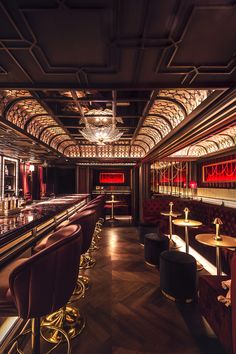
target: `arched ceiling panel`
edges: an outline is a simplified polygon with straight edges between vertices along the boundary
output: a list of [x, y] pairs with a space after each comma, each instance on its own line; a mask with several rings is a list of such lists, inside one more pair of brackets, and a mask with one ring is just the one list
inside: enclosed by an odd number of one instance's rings
[[146, 135], [145, 133], [140, 130], [140, 134], [137, 136], [137, 140], [141, 141], [139, 140], [141, 140], [146, 143], [149, 147], [149, 150], [154, 147], [155, 143], [155, 141], [153, 137], [151, 136]]
[[159, 96], [171, 98], [183, 105], [187, 113], [188, 114], [189, 114], [199, 105], [205, 100], [212, 91], [208, 90], [177, 90], [172, 89], [168, 90], [160, 90], [158, 94]]
[[[155, 116], [147, 116], [144, 126], [149, 126], [151, 125], [159, 130], [160, 130], [161, 133], [163, 137], [167, 135], [171, 130], [171, 125], [165, 119]], [[151, 134], [151, 131], [150, 132]], [[158, 141], [159, 143], [159, 140]]]
[[144, 127], [140, 129], [140, 133], [139, 135], [145, 134], [143, 135], [148, 136], [149, 136], [153, 139], [152, 144], [151, 142], [152, 147], [156, 144], [161, 140], [161, 135], [157, 129], [154, 128], [156, 127]]
[[[212, 90], [198, 90], [176, 89], [162, 89], [157, 92], [154, 100], [145, 117], [142, 125], [137, 133], [134, 143], [139, 137], [143, 128], [148, 126], [152, 126], [160, 131], [162, 136], [158, 138], [156, 134], [150, 129], [147, 134], [155, 140], [155, 144], [150, 146], [149, 150], [157, 144], [184, 120], [190, 114], [211, 94]], [[146, 153], [149, 152], [145, 149]]]
[[232, 126], [218, 134], [213, 135], [206, 139], [201, 141], [198, 143], [187, 147], [178, 151], [171, 155], [171, 157], [182, 156], [180, 157], [186, 156], [191, 157], [198, 157], [226, 149], [231, 148], [236, 146], [236, 126]]
[[33, 99], [23, 99], [15, 102], [6, 113], [6, 119], [12, 123], [18, 126], [19, 128], [24, 129], [26, 124], [32, 117], [33, 116], [38, 115], [42, 115], [46, 114], [47, 116], [47, 113], [43, 107], [36, 100], [32, 98]]
[[49, 116], [37, 116], [33, 118], [32, 119], [27, 126], [27, 132], [32, 135], [38, 139], [42, 130], [49, 126], [53, 126], [56, 124], [54, 120]]

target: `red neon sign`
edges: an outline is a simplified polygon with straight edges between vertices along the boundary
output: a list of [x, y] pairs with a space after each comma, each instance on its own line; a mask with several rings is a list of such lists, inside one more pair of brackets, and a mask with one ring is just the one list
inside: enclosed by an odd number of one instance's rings
[[99, 181], [102, 185], [102, 183], [111, 184], [123, 184], [124, 182], [124, 173], [100, 173], [99, 176]]

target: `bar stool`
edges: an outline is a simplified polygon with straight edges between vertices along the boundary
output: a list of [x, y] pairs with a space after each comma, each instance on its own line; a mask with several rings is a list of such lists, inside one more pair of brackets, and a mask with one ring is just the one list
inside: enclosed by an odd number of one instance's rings
[[[57, 323], [57, 326], [66, 332], [69, 338], [73, 338], [82, 332], [85, 326], [85, 320], [81, 315], [79, 309], [71, 305], [69, 299], [66, 305], [58, 311], [54, 312], [50, 312], [51, 314], [46, 317], [42, 322], [42, 326], [49, 327], [53, 325], [51, 324]], [[34, 248], [34, 253], [40, 252], [59, 240], [68, 237], [72, 231], [79, 228], [81, 232], [80, 243], [80, 255], [83, 241], [82, 233], [82, 229], [80, 225], [75, 225], [71, 224], [61, 228], [55, 232], [43, 238]], [[57, 343], [61, 339], [56, 336], [50, 331], [44, 331], [43, 335], [44, 339], [52, 343]], [[77, 280], [71, 295], [71, 297], [77, 285]], [[80, 260], [79, 258], [78, 268], [79, 270]], [[84, 292], [84, 285], [82, 290]]]
[[[83, 239], [81, 249], [81, 256], [80, 269], [84, 269], [91, 268], [95, 265], [96, 261], [91, 255], [89, 250], [92, 240], [95, 227], [96, 217], [96, 211], [92, 209], [87, 210], [76, 213], [67, 220], [60, 224], [56, 229], [57, 232], [59, 230], [63, 227], [73, 224], [80, 225], [82, 229]], [[77, 286], [73, 294], [75, 295], [77, 300], [84, 295], [84, 290], [87, 290], [89, 285], [89, 278], [84, 275], [79, 275]], [[40, 242], [45, 246], [45, 241], [43, 240]], [[40, 247], [40, 244], [37, 246]]]
[[[79, 268], [81, 241], [81, 228], [75, 225], [70, 228], [71, 232], [68, 236], [55, 242], [44, 250], [28, 258], [20, 259], [13, 262], [0, 271], [0, 316], [5, 317], [18, 316], [25, 320], [31, 320], [32, 330], [32, 354], [40, 354], [40, 327], [42, 332], [44, 327], [40, 326], [40, 318], [52, 312], [57, 311], [67, 303], [74, 289], [78, 275]], [[61, 338], [63, 334], [68, 344], [67, 354], [71, 353], [70, 342], [66, 333], [55, 325], [53, 325], [49, 328]], [[23, 335], [30, 331], [19, 335], [13, 339], [5, 350], [5, 354], [9, 354], [9, 350], [18, 339]]]
[[[75, 215], [69, 218], [69, 222], [77, 225], [81, 225], [82, 230], [83, 234], [83, 240], [82, 244], [81, 259], [80, 268], [82, 269], [86, 269], [91, 268], [95, 265], [96, 261], [91, 255], [90, 248], [92, 241], [94, 231], [95, 227], [96, 217], [96, 210], [92, 209], [88, 209], [78, 213]], [[82, 276], [80, 274], [79, 278], [84, 282], [85, 286], [89, 285], [88, 284], [88, 277]]]

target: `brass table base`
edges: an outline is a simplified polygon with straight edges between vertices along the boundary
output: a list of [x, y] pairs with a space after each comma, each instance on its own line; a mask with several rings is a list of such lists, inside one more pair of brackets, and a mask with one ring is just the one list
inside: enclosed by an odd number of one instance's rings
[[83, 282], [85, 289], [86, 290], [88, 290], [90, 286], [90, 280], [88, 276], [84, 275], [79, 275], [79, 280], [80, 278], [81, 282]]

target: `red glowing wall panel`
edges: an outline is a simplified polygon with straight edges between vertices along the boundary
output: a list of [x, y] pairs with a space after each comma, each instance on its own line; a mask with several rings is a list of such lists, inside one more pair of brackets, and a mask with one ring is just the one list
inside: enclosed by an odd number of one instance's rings
[[236, 160], [230, 160], [228, 161], [222, 162], [205, 165], [202, 166], [202, 181], [205, 183], [229, 182], [236, 182]]
[[99, 181], [102, 185], [103, 183], [110, 184], [123, 184], [125, 182], [124, 173], [99, 173]]

